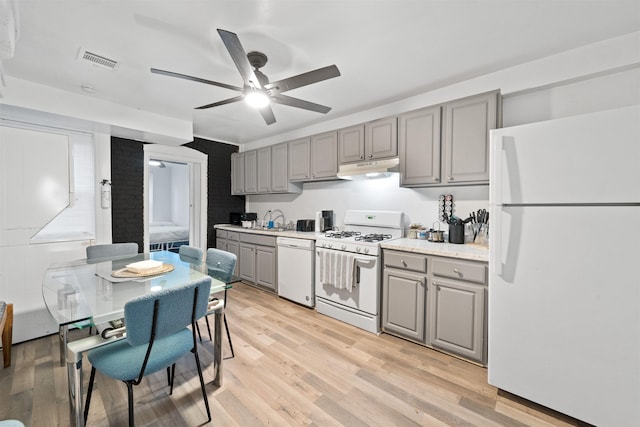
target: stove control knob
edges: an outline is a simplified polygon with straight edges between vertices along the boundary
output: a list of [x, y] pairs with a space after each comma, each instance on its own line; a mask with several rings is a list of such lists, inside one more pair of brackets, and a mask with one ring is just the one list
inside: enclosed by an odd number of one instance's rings
[[344, 244], [342, 245], [341, 246], [341, 250], [344, 250], [342, 251], [346, 250], [346, 245]]
[[361, 247], [357, 246], [359, 247], [356, 247], [356, 252], [359, 253], [361, 252]]
[[323, 242], [321, 242], [320, 246], [323, 248], [327, 247], [325, 246], [327, 245]]
[[327, 248], [332, 248], [333, 244], [331, 243], [327, 243]]
[[365, 247], [363, 250], [365, 254], [369, 253], [369, 248]]

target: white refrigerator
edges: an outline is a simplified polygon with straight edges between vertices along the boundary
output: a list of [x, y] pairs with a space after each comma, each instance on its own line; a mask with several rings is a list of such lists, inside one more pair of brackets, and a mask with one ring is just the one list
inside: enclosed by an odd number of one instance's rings
[[601, 426], [640, 426], [640, 105], [625, 108], [495, 130], [491, 134], [488, 380], [494, 386], [589, 423]]

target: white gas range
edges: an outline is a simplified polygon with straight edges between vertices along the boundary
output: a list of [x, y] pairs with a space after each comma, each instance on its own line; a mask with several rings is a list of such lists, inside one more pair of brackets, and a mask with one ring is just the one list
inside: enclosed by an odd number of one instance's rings
[[316, 308], [318, 312], [324, 314], [374, 333], [380, 332], [381, 258], [380, 242], [403, 237], [404, 214], [398, 211], [376, 211], [350, 210], [345, 213], [344, 231], [329, 231], [316, 240]]

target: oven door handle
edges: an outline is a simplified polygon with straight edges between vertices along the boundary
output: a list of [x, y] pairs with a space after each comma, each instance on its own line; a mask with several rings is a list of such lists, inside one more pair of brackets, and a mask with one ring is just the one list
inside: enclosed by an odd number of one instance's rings
[[375, 258], [368, 258], [354, 257], [355, 260], [357, 264], [365, 263], [364, 267], [368, 266], [371, 264], [375, 264], [375, 263], [377, 259]]

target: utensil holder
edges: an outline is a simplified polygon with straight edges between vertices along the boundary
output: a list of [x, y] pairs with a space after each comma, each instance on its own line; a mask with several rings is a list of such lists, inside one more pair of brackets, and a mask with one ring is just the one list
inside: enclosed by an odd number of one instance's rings
[[464, 244], [464, 224], [449, 224], [449, 243], [460, 244]]

